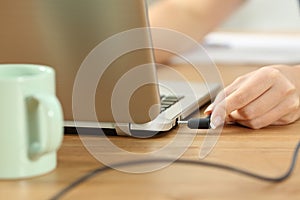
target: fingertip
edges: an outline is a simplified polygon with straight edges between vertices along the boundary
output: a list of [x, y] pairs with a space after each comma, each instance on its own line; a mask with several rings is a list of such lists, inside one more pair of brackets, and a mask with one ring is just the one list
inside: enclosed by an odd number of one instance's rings
[[210, 115], [212, 113], [214, 106], [214, 104], [210, 104], [204, 111], [205, 116], [206, 115]]
[[204, 113], [207, 117], [208, 116], [212, 114], [212, 110], [207, 110], [209, 111], [205, 110]]
[[225, 107], [222, 105], [225, 105], [221, 103], [217, 105], [216, 105], [211, 113], [211, 120], [210, 127], [213, 129], [217, 129], [215, 128], [222, 126], [220, 125], [224, 125], [225, 121], [226, 115]]

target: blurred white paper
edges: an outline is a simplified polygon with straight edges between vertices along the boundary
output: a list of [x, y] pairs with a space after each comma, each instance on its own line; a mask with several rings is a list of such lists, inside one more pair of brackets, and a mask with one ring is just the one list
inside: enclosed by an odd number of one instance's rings
[[[272, 34], [261, 34], [239, 33], [220, 33], [216, 32], [210, 34], [204, 39], [203, 46], [212, 60], [217, 63], [228, 63], [233, 64], [237, 63], [246, 64], [289, 64], [300, 63], [300, 34], [288, 34], [284, 35]], [[185, 58], [194, 62], [205, 62], [203, 55], [199, 56], [200, 50], [194, 50], [183, 55]], [[183, 61], [175, 57], [172, 61], [176, 63]]]

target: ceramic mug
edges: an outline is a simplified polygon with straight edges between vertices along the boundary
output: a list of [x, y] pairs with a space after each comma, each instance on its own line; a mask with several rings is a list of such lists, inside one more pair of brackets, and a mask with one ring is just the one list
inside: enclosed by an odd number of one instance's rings
[[61, 144], [63, 136], [63, 118], [61, 106], [55, 94], [55, 73], [53, 69], [47, 66], [28, 64], [0, 64], [0, 179], [19, 179], [32, 177], [44, 174], [53, 170], [56, 168], [56, 154], [58, 149]]

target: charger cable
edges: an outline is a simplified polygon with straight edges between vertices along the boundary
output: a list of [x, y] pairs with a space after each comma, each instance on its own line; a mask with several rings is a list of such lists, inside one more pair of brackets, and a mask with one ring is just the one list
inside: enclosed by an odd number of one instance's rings
[[243, 175], [256, 179], [269, 182], [278, 183], [284, 181], [290, 177], [295, 167], [298, 154], [300, 147], [300, 140], [294, 150], [294, 151], [290, 166], [289, 167], [286, 172], [281, 175], [277, 177], [271, 177], [254, 173], [249, 171], [234, 167], [235, 166], [230, 166], [222, 164], [210, 162], [195, 160], [180, 159], [175, 161], [169, 158], [162, 158], [142, 160], [138, 160], [125, 162], [117, 163], [111, 166], [103, 166], [95, 169], [82, 176], [66, 187], [53, 196], [50, 200], [58, 200], [73, 189], [79, 185], [83, 183], [89, 179], [95, 176], [117, 167], [122, 167], [140, 165], [152, 163], [168, 163], [172, 162], [182, 164], [198, 166], [210, 167], [225, 170], [233, 173], [237, 173]]

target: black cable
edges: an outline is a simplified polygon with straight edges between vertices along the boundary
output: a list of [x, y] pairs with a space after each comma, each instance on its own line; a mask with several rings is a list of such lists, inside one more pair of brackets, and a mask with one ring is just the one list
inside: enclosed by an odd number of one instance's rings
[[281, 182], [287, 179], [291, 174], [294, 170], [300, 147], [300, 140], [294, 150], [294, 151], [291, 163], [289, 168], [283, 175], [276, 177], [270, 177], [253, 173], [248, 171], [231, 166], [221, 164], [202, 161], [198, 161], [182, 159], [173, 161], [173, 159], [165, 158], [142, 160], [123, 162], [115, 164], [109, 167], [108, 166], [104, 166], [91, 171], [79, 178], [71, 184], [63, 189], [61, 191], [51, 198], [51, 200], [57, 200], [59, 199], [68, 192], [80, 184], [86, 181], [90, 178], [98, 174], [109, 170], [116, 167], [121, 167], [151, 163], [158, 163], [173, 162], [177, 163], [201, 166], [211, 167], [225, 170], [244, 175], [249, 177], [258, 179], [263, 181], [274, 182]]

